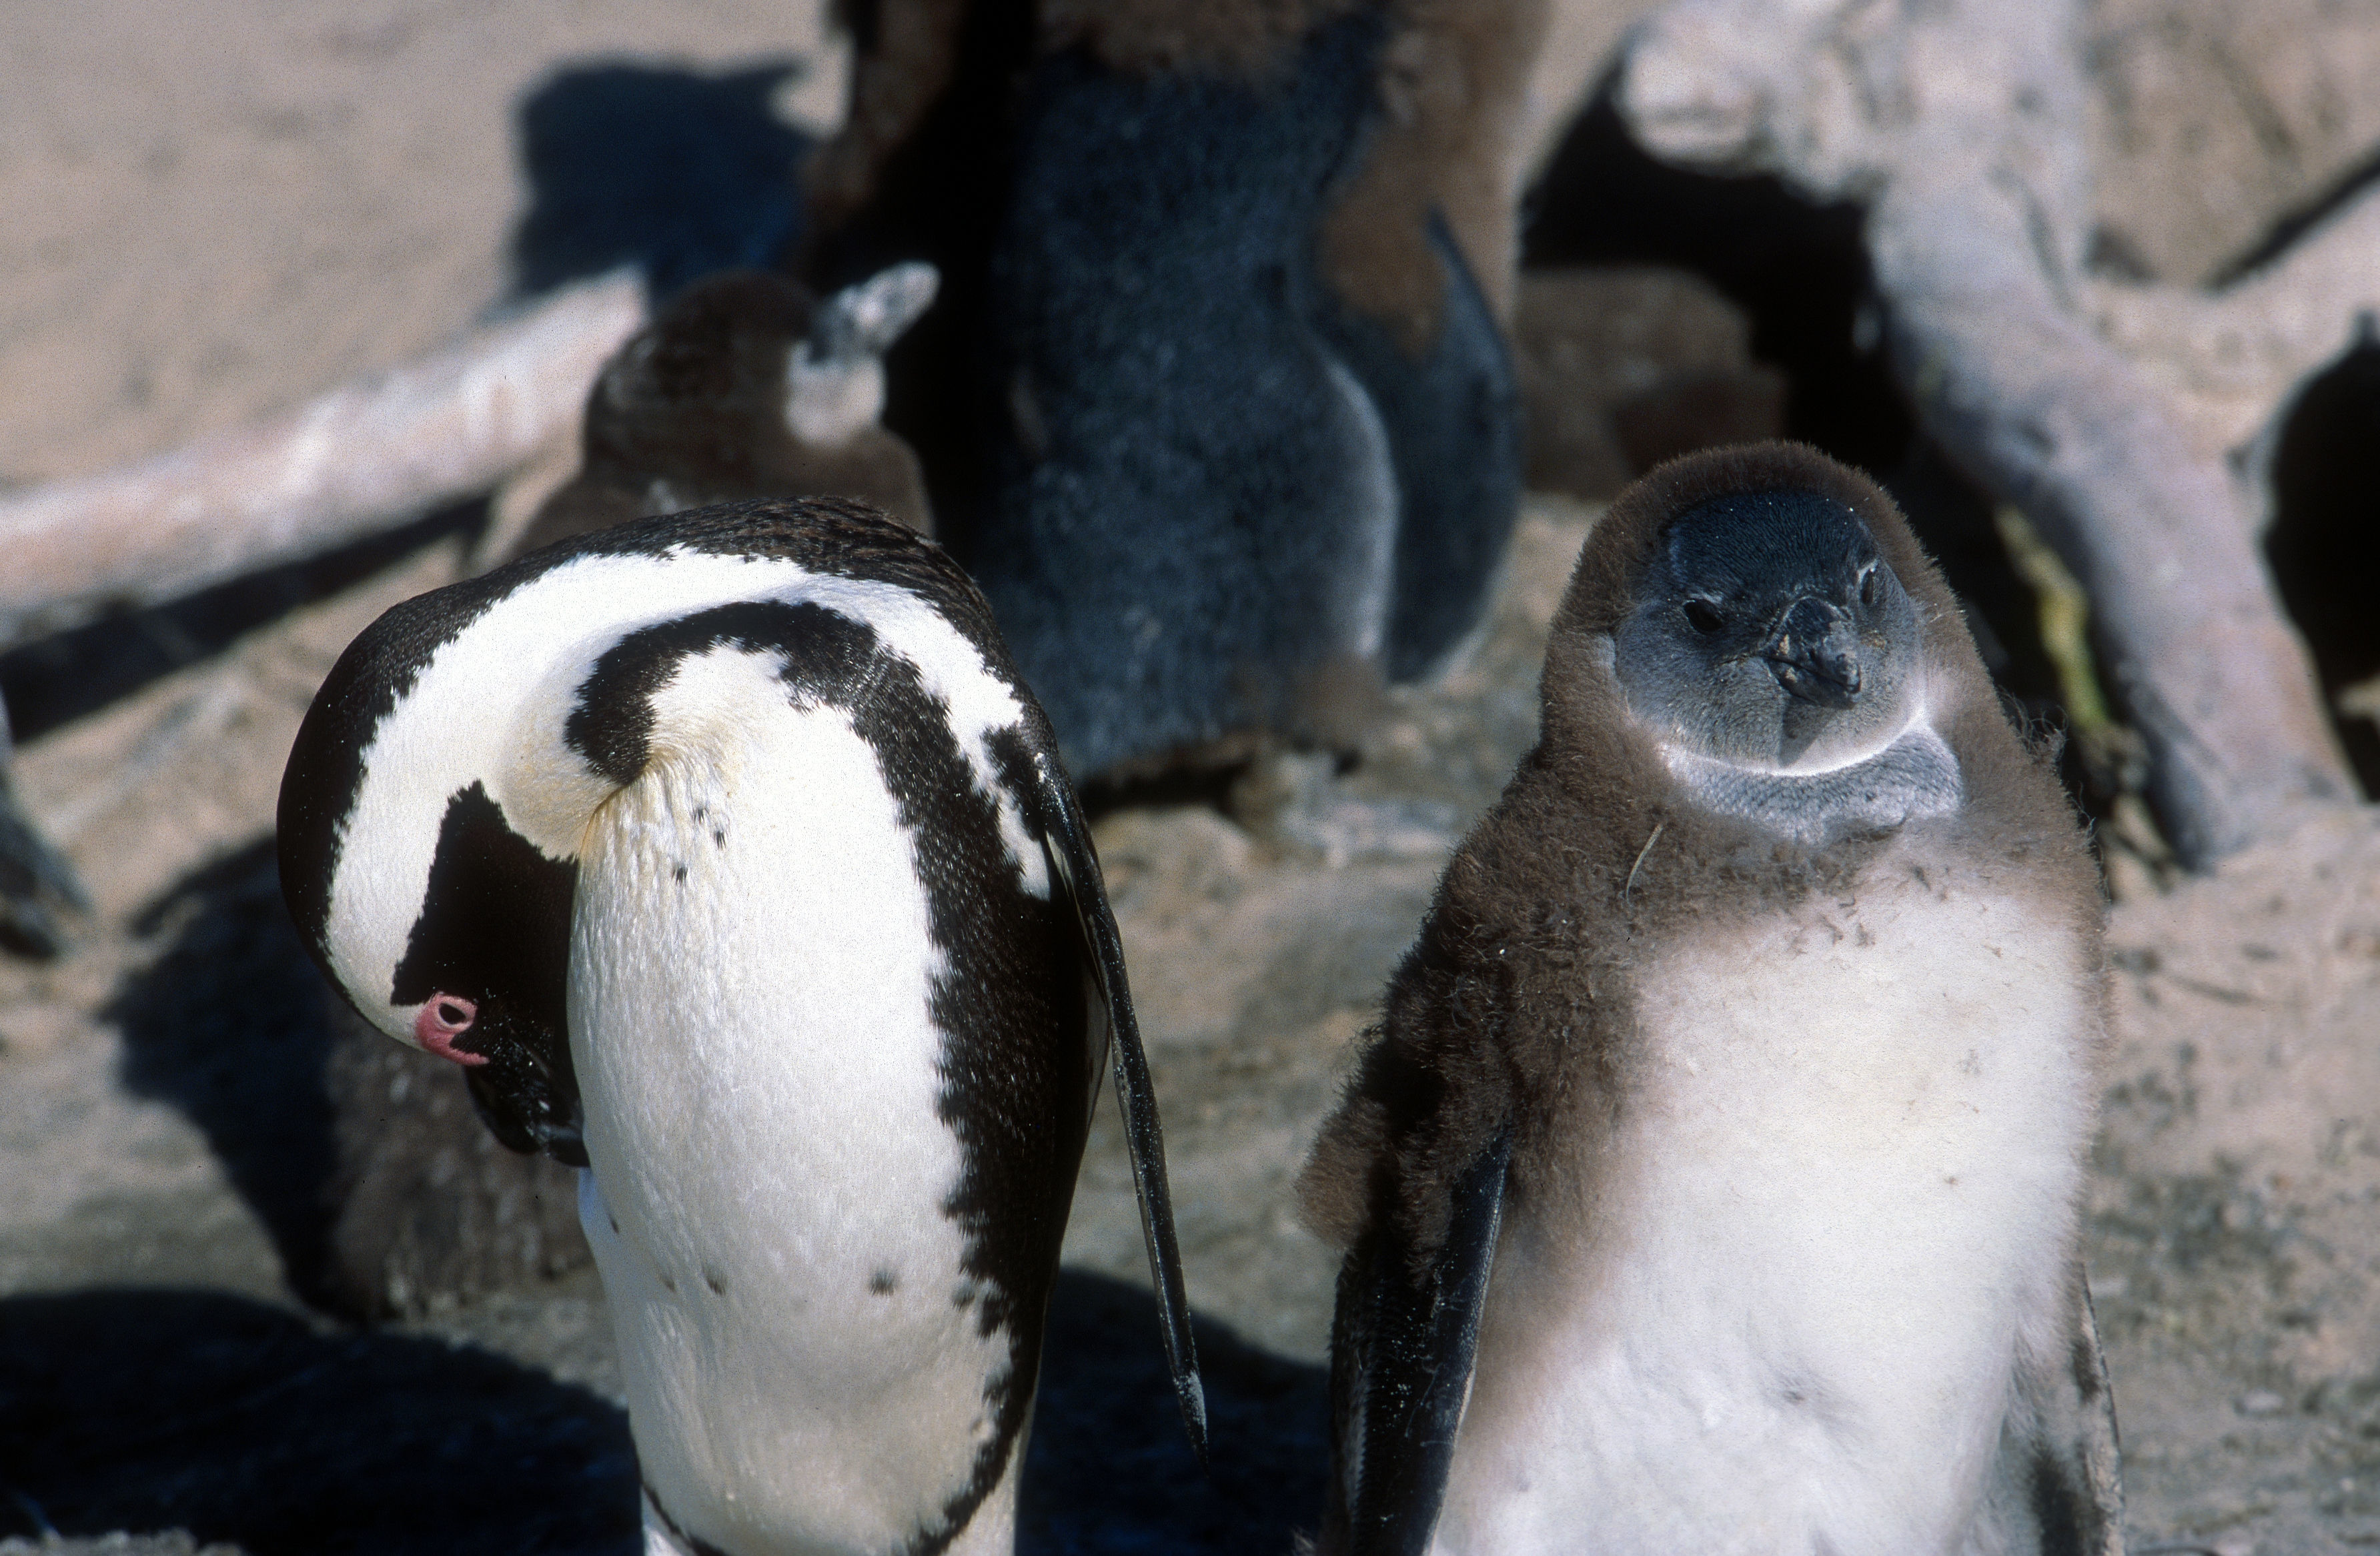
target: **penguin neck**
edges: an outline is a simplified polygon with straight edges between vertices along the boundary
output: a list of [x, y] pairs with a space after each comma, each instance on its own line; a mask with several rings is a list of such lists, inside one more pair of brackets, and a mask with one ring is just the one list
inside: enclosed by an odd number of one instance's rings
[[1878, 751], [1840, 765], [1814, 772], [1748, 768], [1663, 742], [1660, 752], [1671, 777], [1701, 808], [1751, 822], [1803, 846], [1818, 847], [1852, 833], [1893, 830], [1908, 821], [1956, 810], [1965, 793], [1958, 760], [1922, 711]]

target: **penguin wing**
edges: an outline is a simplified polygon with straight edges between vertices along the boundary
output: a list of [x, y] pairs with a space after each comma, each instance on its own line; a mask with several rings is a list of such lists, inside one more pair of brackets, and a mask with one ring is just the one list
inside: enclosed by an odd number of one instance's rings
[[1334, 1328], [1332, 1382], [1336, 1478], [1332, 1495], [1345, 1519], [1344, 1550], [1351, 1556], [1420, 1556], [1428, 1551], [1444, 1497], [1456, 1434], [1469, 1394], [1477, 1338], [1500, 1221], [1512, 1144], [1508, 1127], [1455, 1180], [1447, 1233], [1436, 1254], [1416, 1267], [1409, 1242], [1392, 1218], [1382, 1218], [1342, 1270]]
[[1091, 1047], [1111, 1052], [1114, 1081], [1159, 1307], [1163, 1345], [1187, 1433], [1202, 1464], [1207, 1459], [1207, 1416], [1172, 1210], [1160, 1120], [1150, 1074], [1132, 1004], [1120, 938], [1104, 890], [1097, 856], [1076, 798], [1050, 750], [1033, 753], [1034, 780], [1040, 795], [1045, 846], [1055, 889], [1071, 907], [1084, 942], [1092, 981]]
[[1968, 1549], [2008, 1556], [2122, 1556], [2124, 1521], [2114, 1401], [2082, 1272], [2079, 1263], [2070, 1275], [2059, 1343], [2019, 1357], [2012, 1404], [1981, 1508], [1982, 1523]]

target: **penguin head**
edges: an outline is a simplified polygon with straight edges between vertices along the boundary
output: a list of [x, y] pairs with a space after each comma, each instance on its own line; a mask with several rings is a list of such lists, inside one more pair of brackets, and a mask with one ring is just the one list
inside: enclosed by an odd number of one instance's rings
[[1864, 518], [1829, 485], [1790, 482], [1694, 493], [1653, 531], [1612, 637], [1614, 672], [1631, 716], [1665, 744], [1739, 768], [1783, 772], [1821, 771], [1863, 759], [1892, 743], [1923, 705], [1923, 638], [1919, 610]]
[[667, 468], [683, 455], [655, 456], [654, 445], [719, 451], [735, 445], [722, 432], [744, 422], [771, 424], [806, 447], [837, 447], [878, 422], [884, 397], [883, 355], [930, 304], [938, 288], [938, 273], [929, 263], [901, 263], [820, 301], [802, 284], [775, 273], [743, 269], [710, 276], [687, 289], [607, 362], [589, 407], [587, 432], [590, 458], [611, 457], [638, 468]]
[[548, 828], [535, 843], [525, 833], [524, 792], [540, 787], [539, 762], [516, 760], [533, 748], [499, 697], [460, 706], [425, 679], [422, 648], [463, 626], [484, 580], [473, 580], [460, 600], [445, 590], [399, 607], [353, 645], [327, 680], [297, 738], [282, 787], [278, 833], [283, 893], [318, 966], [358, 1014], [393, 1038], [460, 1066], [481, 1119], [507, 1147], [584, 1165], [580, 1104], [567, 1039], [567, 966], [577, 867], [569, 845]]

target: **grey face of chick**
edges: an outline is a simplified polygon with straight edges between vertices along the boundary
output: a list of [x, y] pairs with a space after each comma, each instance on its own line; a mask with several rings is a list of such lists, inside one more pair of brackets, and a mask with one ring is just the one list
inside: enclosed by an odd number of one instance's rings
[[1807, 491], [1768, 491], [1728, 494], [1699, 504], [1670, 522], [1637, 585], [1635, 611], [1615, 634], [1615, 670], [1633, 715], [1666, 743], [1734, 767], [1774, 772], [1818, 772], [1861, 760], [1888, 746], [1910, 722], [1921, 641], [1916, 609], [1858, 517], [1840, 504]]
[[787, 365], [785, 419], [796, 442], [820, 448], [838, 447], [880, 420], [885, 395], [883, 357], [931, 304], [939, 289], [939, 272], [929, 263], [912, 261], [896, 265], [827, 298], [816, 310], [808, 338], [795, 345]]

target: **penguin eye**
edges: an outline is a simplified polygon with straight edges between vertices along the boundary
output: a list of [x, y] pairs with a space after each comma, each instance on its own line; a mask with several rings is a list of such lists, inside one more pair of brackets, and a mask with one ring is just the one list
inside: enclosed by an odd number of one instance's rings
[[456, 999], [445, 998], [437, 1002], [435, 1012], [438, 1022], [456, 1033], [466, 1029], [476, 1020], [476, 1010], [467, 1003]]
[[1878, 565], [1872, 563], [1863, 571], [1859, 585], [1859, 597], [1864, 605], [1872, 608], [1880, 603], [1881, 594], [1880, 568]]
[[1683, 614], [1690, 626], [1697, 632], [1704, 635], [1711, 635], [1720, 630], [1724, 624], [1724, 616], [1709, 601], [1691, 597], [1683, 604]]

